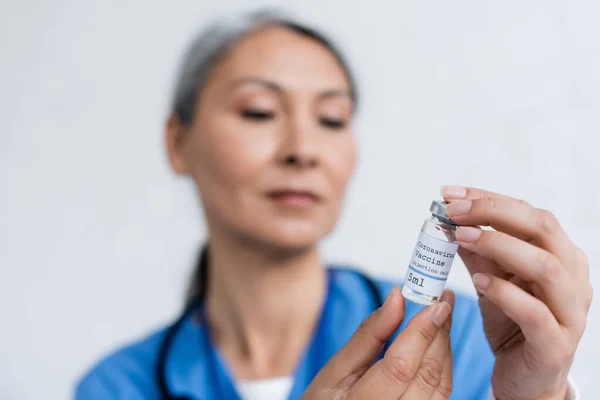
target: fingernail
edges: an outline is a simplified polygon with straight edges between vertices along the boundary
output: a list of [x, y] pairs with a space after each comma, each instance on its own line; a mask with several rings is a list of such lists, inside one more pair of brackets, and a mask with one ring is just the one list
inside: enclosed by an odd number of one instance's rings
[[394, 285], [394, 286], [386, 298], [382, 306], [382, 308], [385, 308], [386, 306], [390, 301], [396, 294], [398, 290], [398, 289], [397, 285]]
[[462, 242], [474, 242], [479, 239], [482, 233], [482, 230], [478, 228], [466, 226], [462, 226], [457, 229], [456, 233], [456, 237], [457, 241]]
[[452, 309], [454, 308], [454, 304], [455, 298], [453, 291], [449, 289], [448, 289], [446, 290], [445, 290], [439, 300], [440, 302], [444, 302], [444, 301], [449, 303]]
[[488, 274], [477, 273], [473, 275], [473, 281], [476, 287], [482, 291], [483, 291], [488, 288], [491, 282], [491, 278]]
[[442, 197], [450, 199], [460, 199], [464, 198], [467, 194], [467, 190], [465, 187], [452, 185], [446, 185], [441, 187], [440, 192], [442, 196]]
[[460, 200], [448, 204], [446, 207], [446, 212], [449, 217], [457, 216], [465, 214], [471, 209], [472, 205], [472, 200]]
[[450, 314], [451, 310], [451, 305], [447, 302], [444, 301], [437, 304], [436, 309], [433, 316], [433, 321], [434, 323], [438, 328], [442, 326], [443, 324], [447, 319]]

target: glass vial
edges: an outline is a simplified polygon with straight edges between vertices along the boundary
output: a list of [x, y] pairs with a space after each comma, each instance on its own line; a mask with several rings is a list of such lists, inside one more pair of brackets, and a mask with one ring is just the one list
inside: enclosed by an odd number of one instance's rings
[[457, 224], [446, 215], [446, 201], [435, 200], [430, 204], [431, 217], [424, 222], [416, 244], [402, 288], [402, 293], [405, 298], [413, 302], [424, 305], [429, 305], [437, 301], [443, 292], [451, 266], [455, 256], [458, 246], [455, 236]]

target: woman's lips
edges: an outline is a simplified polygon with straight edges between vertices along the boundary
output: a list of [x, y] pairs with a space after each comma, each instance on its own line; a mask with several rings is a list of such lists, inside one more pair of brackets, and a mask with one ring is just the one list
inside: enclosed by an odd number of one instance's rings
[[272, 191], [268, 193], [268, 197], [279, 204], [287, 206], [296, 207], [307, 207], [315, 204], [321, 200], [315, 193], [309, 191], [287, 190], [281, 190], [279, 191]]

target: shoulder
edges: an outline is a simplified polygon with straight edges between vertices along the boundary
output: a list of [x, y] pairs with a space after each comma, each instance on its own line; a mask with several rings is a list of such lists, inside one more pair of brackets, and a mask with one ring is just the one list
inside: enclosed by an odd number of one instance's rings
[[167, 328], [163, 327], [142, 338], [121, 347], [99, 360], [80, 377], [75, 386], [75, 400], [88, 400], [112, 398], [143, 399], [152, 399], [158, 396], [154, 380], [154, 374], [159, 348]]

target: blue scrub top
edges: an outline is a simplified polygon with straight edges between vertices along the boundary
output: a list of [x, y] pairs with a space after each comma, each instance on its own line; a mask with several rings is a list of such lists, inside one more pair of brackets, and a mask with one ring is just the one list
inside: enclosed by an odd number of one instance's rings
[[[326, 363], [349, 339], [364, 319], [378, 307], [364, 279], [353, 270], [338, 268], [328, 268], [328, 292], [318, 326], [294, 373], [294, 383], [288, 399], [293, 400], [298, 399], [314, 377]], [[183, 323], [172, 342], [166, 365], [166, 378], [171, 395], [203, 400], [239, 399], [232, 374], [220, 352], [212, 346], [208, 328], [199, 310]], [[160, 399], [156, 383], [156, 375], [158, 352], [167, 328], [163, 328], [143, 339], [121, 348], [97, 363], [75, 386], [75, 400], [115, 399], [124, 400], [142, 399], [147, 400]], [[488, 400], [494, 359], [484, 334], [478, 303], [472, 298], [457, 293], [451, 333], [451, 340], [453, 352], [453, 375], [454, 385], [451, 400]], [[403, 329], [411, 318], [424, 307], [407, 301], [405, 318], [398, 332]], [[393, 282], [374, 280], [384, 300], [393, 286]]]

